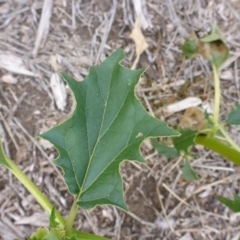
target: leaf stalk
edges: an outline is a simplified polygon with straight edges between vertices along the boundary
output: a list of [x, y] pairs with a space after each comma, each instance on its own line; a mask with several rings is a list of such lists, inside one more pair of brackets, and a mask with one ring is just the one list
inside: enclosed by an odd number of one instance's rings
[[234, 148], [231, 147], [223, 143], [219, 140], [214, 137], [208, 137], [210, 136], [200, 134], [196, 136], [195, 141], [196, 144], [199, 144], [221, 155], [230, 161], [239, 166], [240, 166], [240, 152]]
[[219, 127], [219, 121], [220, 103], [221, 92], [220, 85], [220, 81], [219, 77], [218, 68], [214, 65], [216, 64], [212, 64], [213, 71], [214, 77], [214, 86], [215, 90], [214, 101], [214, 108], [213, 121], [215, 130], [217, 131]]
[[[4, 156], [9, 166], [8, 168], [15, 177], [24, 185], [36, 200], [42, 207], [47, 213], [49, 216], [54, 206], [52, 205], [48, 199], [38, 188], [21, 170], [17, 165], [15, 165], [13, 161], [6, 156]], [[59, 228], [64, 228], [65, 224], [65, 220], [57, 210], [55, 210], [55, 214], [56, 220], [59, 224]]]
[[79, 198], [80, 194], [79, 193], [78, 197], [76, 197], [72, 205], [70, 212], [66, 221], [65, 229], [66, 233], [66, 236], [70, 236], [72, 232], [72, 229], [74, 221], [75, 220], [78, 209], [77, 202]]
[[227, 142], [228, 142], [230, 146], [231, 146], [236, 150], [239, 152], [240, 152], [240, 148], [232, 139], [222, 126], [219, 128], [219, 129], [222, 134]]

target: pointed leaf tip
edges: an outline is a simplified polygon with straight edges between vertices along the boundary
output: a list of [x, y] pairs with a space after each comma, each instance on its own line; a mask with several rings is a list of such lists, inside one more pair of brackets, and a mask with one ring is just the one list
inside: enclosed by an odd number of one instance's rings
[[240, 212], [240, 196], [239, 196], [236, 194], [234, 194], [234, 198], [233, 200], [220, 196], [216, 197], [218, 201], [219, 201], [230, 209], [234, 212]]
[[124, 56], [124, 52], [118, 49], [101, 64], [90, 68], [89, 75], [81, 82], [77, 82], [71, 77], [65, 74], [62, 75], [73, 92], [76, 100], [76, 107], [70, 118], [42, 135], [42, 137], [49, 140], [59, 152], [59, 156], [54, 162], [63, 169], [65, 181], [71, 193], [78, 196], [79, 201], [78, 205], [83, 208], [91, 208], [100, 204], [109, 204], [117, 206], [124, 209], [127, 209], [124, 199], [122, 181], [119, 171], [120, 164], [125, 160], [136, 160], [142, 163], [143, 159], [139, 151], [140, 146], [144, 139], [151, 137], [168, 136], [178, 135], [178, 133], [168, 127], [166, 123], [160, 121], [150, 116], [143, 107], [140, 101], [136, 98], [134, 90], [143, 71], [143, 69], [133, 71], [122, 66], [120, 63]]
[[1, 136], [0, 139], [0, 164], [10, 169], [11, 168], [8, 157], [6, 155], [4, 151], [1, 139]]

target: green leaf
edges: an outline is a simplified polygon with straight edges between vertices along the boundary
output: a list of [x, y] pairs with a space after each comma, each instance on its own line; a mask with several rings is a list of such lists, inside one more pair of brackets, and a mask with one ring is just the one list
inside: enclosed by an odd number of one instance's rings
[[32, 234], [32, 236], [27, 239], [30, 240], [38, 240], [43, 239], [46, 235], [47, 237], [48, 231], [48, 229], [42, 228], [38, 228], [36, 232]]
[[76, 235], [76, 234], [73, 235], [69, 237], [66, 237], [66, 240], [73, 240], [84, 239], [82, 238], [78, 238]]
[[195, 143], [203, 146], [219, 154], [223, 157], [237, 165], [240, 166], [240, 152], [235, 149], [231, 147], [227, 144], [223, 143], [221, 140], [217, 139], [214, 137], [209, 136], [205, 134], [198, 134], [195, 139]]
[[76, 230], [73, 230], [73, 232], [72, 236], [68, 237], [67, 236], [67, 240], [110, 240], [107, 238], [103, 237], [91, 234], [91, 235], [87, 233], [85, 234]]
[[11, 165], [9, 164], [9, 160], [7, 156], [6, 156], [2, 145], [1, 138], [0, 139], [0, 164], [3, 165], [9, 169], [11, 168]]
[[218, 201], [219, 201], [223, 204], [229, 208], [234, 212], [240, 212], [240, 196], [239, 196], [236, 194], [234, 194], [234, 198], [233, 200], [220, 196], [216, 197]]
[[50, 225], [49, 223], [50, 228], [55, 228], [59, 226], [59, 224], [56, 220], [55, 210], [56, 210], [54, 206], [53, 208], [50, 215]]
[[211, 127], [215, 126], [214, 125], [212, 118], [212, 115], [210, 114], [205, 110], [204, 112], [204, 116], [207, 124], [207, 126]]
[[203, 38], [199, 38], [195, 32], [191, 33], [191, 34], [188, 39], [186, 39], [182, 47], [183, 54], [188, 58], [191, 58], [197, 55], [200, 55], [209, 60], [215, 65], [218, 70], [222, 64], [226, 61], [229, 55], [229, 50], [226, 44], [222, 33], [216, 24], [212, 24], [211, 32], [204, 37]]
[[199, 50], [198, 44], [196, 39], [194, 39], [188, 38], [188, 40], [187, 38], [181, 48], [183, 53], [187, 58], [191, 58], [195, 55], [198, 54]]
[[228, 114], [227, 122], [233, 125], [240, 125], [240, 105], [238, 104], [236, 104], [236, 109], [232, 111], [232, 112]]
[[45, 228], [39, 228], [32, 236], [27, 239], [30, 240], [64, 240], [65, 232], [62, 230], [58, 230], [60, 229], [53, 228], [49, 230]]
[[65, 181], [71, 193], [77, 196], [79, 206], [84, 209], [92, 208], [101, 204], [111, 204], [127, 210], [124, 199], [122, 181], [119, 171], [120, 164], [125, 160], [132, 160], [140, 162], [145, 162], [139, 151], [140, 146], [144, 139], [151, 137], [168, 136], [175, 136], [179, 134], [170, 128], [164, 123], [150, 116], [136, 97], [134, 91], [140, 77], [146, 69], [133, 70], [127, 69], [120, 65], [120, 61], [125, 57], [123, 50], [118, 49], [99, 66], [91, 67], [90, 72], [84, 81], [80, 82], [64, 73], [61, 74], [74, 94], [77, 104], [72, 116], [64, 122], [40, 136], [50, 141], [59, 152], [59, 156], [54, 162], [63, 169]]
[[178, 151], [174, 148], [173, 147], [169, 147], [166, 145], [160, 143], [155, 139], [151, 139], [151, 145], [157, 150], [159, 154], [163, 154], [166, 158], [173, 158], [179, 156], [179, 155]]
[[46, 228], [38, 228], [36, 232], [32, 234], [32, 236], [27, 239], [30, 240], [107, 240], [108, 238], [103, 237], [91, 234], [80, 232], [76, 230], [73, 230], [73, 232], [72, 236], [68, 237], [65, 236], [65, 232], [66, 231], [55, 228], [50, 229], [50, 230]]
[[199, 40], [207, 44], [209, 44], [210, 52], [206, 55], [209, 60], [215, 65], [218, 70], [222, 64], [226, 61], [229, 55], [229, 51], [227, 46], [224, 40], [223, 35], [221, 31], [216, 24], [213, 24], [211, 29], [211, 33], [204, 37]]
[[222, 41], [224, 40], [223, 35], [221, 31], [216, 24], [212, 24], [211, 28], [211, 32], [204, 37], [200, 39], [202, 42], [206, 42], [208, 43], [213, 42], [218, 40], [222, 40]]
[[180, 137], [174, 138], [173, 137], [173, 142], [176, 149], [180, 152], [184, 152], [186, 154], [190, 153], [189, 152], [189, 148], [194, 145], [195, 145], [194, 140], [197, 133], [197, 131], [190, 129], [184, 129], [180, 128], [179, 132], [181, 133]]
[[190, 165], [189, 161], [187, 159], [184, 163], [184, 165], [182, 169], [182, 176], [185, 180], [190, 181], [199, 180], [199, 178], [197, 172], [196, 173]]

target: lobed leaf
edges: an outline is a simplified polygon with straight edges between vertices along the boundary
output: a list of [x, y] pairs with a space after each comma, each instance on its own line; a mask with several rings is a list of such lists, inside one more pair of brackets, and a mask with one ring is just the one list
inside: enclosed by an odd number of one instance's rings
[[140, 146], [144, 139], [151, 137], [168, 136], [175, 136], [179, 134], [170, 128], [164, 123], [150, 116], [136, 97], [134, 91], [140, 77], [146, 69], [133, 70], [127, 69], [119, 64], [124, 57], [123, 50], [118, 49], [99, 66], [91, 67], [90, 72], [84, 81], [79, 82], [67, 74], [63, 73], [61, 74], [73, 92], [76, 100], [76, 107], [71, 117], [64, 122], [40, 136], [50, 141], [59, 152], [59, 156], [54, 162], [63, 169], [65, 181], [71, 193], [77, 196], [78, 204], [81, 208], [87, 209], [102, 204], [112, 204], [124, 209], [127, 209], [124, 199], [122, 181], [119, 171], [120, 164], [125, 160], [132, 160], [140, 162], [145, 162], [139, 151]]
[[234, 110], [230, 113], [228, 115], [227, 122], [233, 125], [240, 125], [240, 105], [238, 104], [236, 104], [236, 106], [235, 110]]

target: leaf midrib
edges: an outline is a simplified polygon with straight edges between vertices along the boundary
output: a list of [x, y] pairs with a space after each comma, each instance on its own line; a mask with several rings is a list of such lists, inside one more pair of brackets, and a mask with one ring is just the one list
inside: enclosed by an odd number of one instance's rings
[[[109, 126], [103, 134], [102, 133], [100, 138], [99, 138], [103, 125], [105, 117], [107, 106], [109, 99], [110, 91], [111, 93], [110, 86], [112, 84], [109, 84], [109, 88], [107, 97], [106, 101], [104, 101], [104, 99], [101, 92], [101, 98], [102, 96], [103, 100], [105, 103], [104, 108], [104, 112], [102, 116], [101, 126], [100, 126], [98, 135], [97, 140], [94, 147], [92, 152], [90, 156], [90, 151], [89, 154], [89, 161], [82, 185], [81, 189], [82, 189], [78, 195], [79, 200], [81, 196], [81, 195], [95, 182], [95, 180], [84, 190], [83, 191], [86, 180], [91, 164], [96, 148], [100, 140], [105, 134], [109, 128], [115, 120], [123, 106], [126, 99], [126, 97], [124, 100], [121, 107], [120, 107], [118, 112], [113, 120], [109, 125]], [[110, 83], [112, 82], [113, 74], [114, 73], [116, 68], [119, 67], [121, 67], [119, 64], [120, 63], [115, 64], [113, 71], [112, 71]], [[93, 68], [97, 76], [98, 82], [97, 80], [99, 86], [99, 77], [97, 71]], [[89, 139], [88, 135], [87, 133], [88, 142], [88, 150], [90, 149], [89, 144]], [[106, 169], [111, 163], [111, 162], [104, 168]], [[102, 172], [95, 178], [96, 180]], [[86, 117], [86, 126], [88, 122]], [[128, 90], [128, 93], [125, 95], [127, 96], [129, 92]], [[88, 134], [88, 126], [87, 128], [87, 132]], [[85, 115], [87, 118], [86, 114]], [[99, 88], [100, 90], [100, 87]]]
[[[129, 138], [127, 143], [123, 149], [117, 154], [115, 160], [126, 148], [127, 147], [128, 147], [134, 144], [135, 144], [135, 142], [131, 144], [129, 144], [129, 141], [131, 137], [131, 135], [129, 135]], [[154, 127], [154, 128], [150, 130], [150, 131], [145, 134], [147, 136], [152, 130], [153, 132], [155, 128], [156, 128], [158, 127]], [[90, 185], [88, 185], [90, 186], [83, 191], [81, 192], [83, 193], [88, 189], [89, 189], [94, 182]], [[105, 169], [112, 163], [111, 161], [106, 167]], [[95, 201], [100, 199], [102, 198], [97, 198], [95, 199], [93, 200]], [[89, 201], [84, 201], [80, 200], [83, 202], [87, 202]], [[143, 143], [144, 138], [142, 141]], [[99, 173], [98, 177], [100, 175]]]

